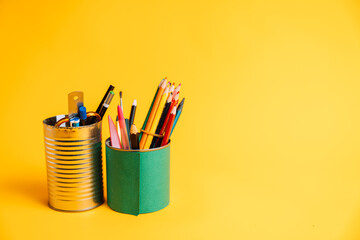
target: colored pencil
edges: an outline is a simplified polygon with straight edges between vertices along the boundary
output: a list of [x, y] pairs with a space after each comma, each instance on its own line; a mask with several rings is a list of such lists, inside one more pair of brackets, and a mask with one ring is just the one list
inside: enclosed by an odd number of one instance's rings
[[[163, 135], [165, 132], [167, 124], [169, 120], [172, 109], [177, 105], [179, 97], [179, 91], [173, 98], [171, 104], [164, 121], [162, 125], [162, 127], [159, 133], [161, 135]], [[160, 147], [161, 145], [161, 140], [163, 139], [158, 139], [154, 147]]]
[[163, 94], [164, 91], [167, 84], [167, 83], [165, 80], [160, 87], [156, 97], [150, 114], [145, 128], [145, 132], [142, 135], [139, 146], [140, 149], [144, 149], [145, 144], [148, 136], [147, 132], [149, 131], [152, 125], [154, 118], [159, 106], [159, 103]]
[[121, 146], [119, 137], [117, 133], [116, 128], [114, 124], [113, 120], [112, 120], [110, 115], [108, 115], [109, 127], [110, 132], [110, 136], [111, 146], [116, 148], [120, 148], [121, 150]]
[[175, 117], [173, 126], [171, 130], [170, 136], [170, 138], [174, 129], [181, 114], [183, 107], [185, 99], [184, 97], [181, 102], [179, 104], [177, 108], [176, 115]]
[[116, 124], [118, 135], [121, 143], [121, 134], [119, 122], [118, 115], [116, 117]]
[[[149, 131], [151, 133], [155, 133], [156, 129], [160, 119], [162, 112], [160, 111], [160, 107], [162, 110], [164, 105], [165, 106], [168, 95], [169, 90], [169, 86], [168, 85], [162, 95], [161, 100], [160, 100], [158, 109], [156, 112], [153, 122]], [[149, 149], [153, 139], [153, 136], [151, 135], [149, 136], [148, 136], [144, 146], [144, 149]]]
[[96, 111], [99, 115], [100, 112], [100, 108], [101, 109], [105, 101], [105, 100], [109, 94], [111, 90], [112, 91], [113, 91], [115, 87], [112, 85], [110, 85], [104, 96], [99, 105]]
[[[153, 98], [153, 100], [151, 104], [146, 117], [145, 120], [141, 129], [145, 129], [148, 119], [154, 103], [155, 101], [155, 99], [159, 90], [160, 87], [165, 80], [166, 79], [162, 79], [157, 89]], [[139, 133], [140, 138], [140, 140], [142, 136], [142, 132]]]
[[[158, 124], [155, 133], [158, 134], [159, 134], [161, 129], [163, 125], [168, 112], [169, 111], [173, 96], [172, 94], [169, 94], [169, 96], [163, 110]], [[156, 147], [156, 144], [159, 139], [158, 137], [154, 137], [150, 146], [150, 148], [152, 148]]]
[[168, 111], [166, 116], [162, 127], [159, 134], [161, 135], [165, 132], [165, 128], [169, 119], [171, 112], [174, 107], [175, 106], [177, 105], [179, 97], [179, 93], [177, 93], [173, 98], [170, 106], [169, 111]]
[[124, 116], [121, 108], [119, 104], [117, 109], [118, 111], [119, 121], [120, 129], [121, 133], [122, 145], [124, 149], [130, 149], [129, 143], [127, 130]]
[[129, 144], [129, 149], [131, 149], [130, 133], [129, 120], [129, 119], [125, 119], [125, 123], [127, 131]]
[[131, 127], [130, 132], [131, 148], [134, 149], [139, 149], [139, 133], [134, 123]]
[[174, 93], [175, 96], [178, 92], [180, 92], [181, 87], [181, 83], [175, 88]]
[[176, 113], [176, 105], [171, 112], [169, 121], [166, 127], [166, 130], [162, 141], [161, 146], [163, 146], [167, 144], [168, 144], [170, 136], [171, 131], [174, 121]]
[[169, 94], [173, 94], [174, 92], [175, 87], [175, 83], [174, 83], [170, 86], [169, 93]]

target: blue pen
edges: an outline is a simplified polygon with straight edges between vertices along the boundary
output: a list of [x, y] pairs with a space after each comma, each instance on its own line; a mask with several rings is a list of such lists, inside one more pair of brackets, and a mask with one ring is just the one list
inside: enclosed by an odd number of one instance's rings
[[184, 97], [178, 106], [176, 114], [173, 125], [170, 135], [170, 137], [172, 133], [181, 114], [185, 99]]
[[82, 106], [80, 106], [79, 109], [78, 113], [79, 111], [80, 125], [82, 126], [86, 125], [85, 122], [85, 121], [87, 118], [86, 107]]

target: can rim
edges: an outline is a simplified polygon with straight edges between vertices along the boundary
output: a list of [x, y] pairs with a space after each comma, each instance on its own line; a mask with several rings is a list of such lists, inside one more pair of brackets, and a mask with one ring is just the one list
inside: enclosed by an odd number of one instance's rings
[[83, 129], [95, 126], [97, 124], [102, 123], [102, 120], [99, 121], [88, 125], [76, 127], [56, 127], [53, 125], [48, 124], [44, 121], [46, 121], [52, 118], [56, 118], [57, 114], [56, 116], [49, 117], [43, 120], [43, 125], [45, 125], [47, 127], [55, 129], [62, 129], [66, 130], [73, 129], [79, 129], [79, 128]]
[[156, 151], [164, 149], [168, 147], [170, 147], [171, 141], [166, 145], [161, 147], [150, 149], [128, 149], [130, 150], [124, 149], [115, 148], [111, 146], [110, 145], [110, 137], [106, 139], [105, 142], [106, 147], [110, 148], [116, 151], [127, 152], [149, 152]]

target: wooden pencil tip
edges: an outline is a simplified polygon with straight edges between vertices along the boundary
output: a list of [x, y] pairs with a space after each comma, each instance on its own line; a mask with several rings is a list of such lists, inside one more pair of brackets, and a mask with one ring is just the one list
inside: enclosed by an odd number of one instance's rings
[[130, 129], [130, 134], [134, 134], [138, 133], [138, 130], [135, 124], [132, 124], [131, 128]]
[[167, 82], [165, 80], [161, 85], [162, 88], [165, 88], [167, 84]]

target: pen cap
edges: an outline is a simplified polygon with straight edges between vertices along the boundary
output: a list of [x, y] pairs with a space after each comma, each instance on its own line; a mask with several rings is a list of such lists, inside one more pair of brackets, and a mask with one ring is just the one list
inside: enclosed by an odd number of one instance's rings
[[87, 117], [86, 107], [82, 106], [80, 107], [79, 108], [79, 117], [81, 120], [85, 120]]
[[107, 180], [107, 201], [110, 208], [118, 212], [136, 215], [144, 213], [148, 213], [160, 210], [166, 207], [169, 203], [170, 177], [170, 144], [159, 148], [142, 150], [126, 150], [111, 147], [109, 138], [105, 141], [106, 147], [106, 158]]
[[76, 127], [54, 127], [56, 121], [56, 117], [44, 119], [43, 123], [45, 152], [47, 171], [48, 193], [48, 203], [50, 207], [56, 210], [67, 211], [82, 211], [91, 209], [100, 205], [104, 202], [103, 193], [102, 166], [102, 153], [101, 136], [102, 120], [89, 125]]

